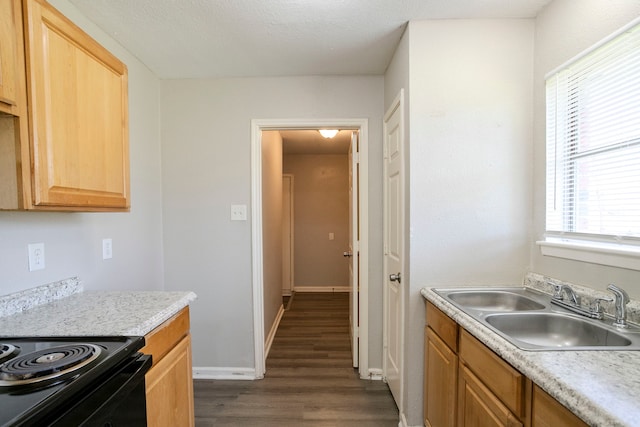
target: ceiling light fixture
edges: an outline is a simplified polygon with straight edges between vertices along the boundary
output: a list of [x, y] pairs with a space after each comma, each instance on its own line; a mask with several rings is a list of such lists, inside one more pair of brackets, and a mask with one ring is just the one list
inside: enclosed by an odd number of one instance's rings
[[340, 130], [334, 129], [320, 129], [319, 132], [324, 138], [328, 138], [329, 139], [335, 137], [339, 131]]

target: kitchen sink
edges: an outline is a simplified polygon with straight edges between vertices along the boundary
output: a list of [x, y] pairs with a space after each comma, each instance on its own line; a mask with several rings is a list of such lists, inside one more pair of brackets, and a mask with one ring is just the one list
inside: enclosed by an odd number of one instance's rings
[[613, 319], [609, 318], [602, 320], [593, 319], [573, 313], [569, 310], [551, 303], [551, 296], [533, 289], [513, 286], [515, 287], [455, 288], [432, 289], [436, 293], [471, 317], [519, 348], [532, 351], [557, 350], [640, 350], [640, 327], [631, 323], [627, 329], [621, 329], [613, 326]]
[[633, 343], [630, 339], [615, 332], [610, 328], [600, 325], [589, 319], [583, 319], [566, 314], [546, 312], [542, 313], [522, 313], [494, 314], [486, 316], [484, 320], [491, 326], [510, 338], [531, 346], [539, 346], [547, 348], [554, 347], [558, 348], [563, 347], [573, 348], [580, 347], [628, 347]]
[[454, 291], [446, 294], [447, 298], [459, 306], [477, 310], [498, 312], [509, 311], [521, 311], [540, 310], [545, 308], [545, 305], [519, 293], [511, 291], [497, 290], [477, 290], [475, 291]]

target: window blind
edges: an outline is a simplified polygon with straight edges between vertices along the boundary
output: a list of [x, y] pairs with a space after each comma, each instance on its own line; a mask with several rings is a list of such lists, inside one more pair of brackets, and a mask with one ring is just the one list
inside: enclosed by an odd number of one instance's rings
[[548, 235], [567, 235], [620, 238], [640, 238], [640, 24], [636, 24], [549, 74], [546, 80], [546, 140], [547, 146], [546, 229]]

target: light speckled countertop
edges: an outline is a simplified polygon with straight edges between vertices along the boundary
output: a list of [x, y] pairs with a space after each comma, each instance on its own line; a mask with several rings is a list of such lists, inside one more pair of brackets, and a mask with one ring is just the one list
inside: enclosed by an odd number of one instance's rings
[[590, 425], [606, 427], [640, 425], [640, 351], [525, 351], [519, 349], [445, 300], [430, 288], [423, 288], [421, 292], [424, 298], [431, 302], [482, 342]]
[[143, 336], [161, 324], [197, 298], [193, 292], [131, 291], [83, 291], [80, 282], [73, 278], [18, 293], [0, 297], [0, 336], [12, 337], [39, 336]]

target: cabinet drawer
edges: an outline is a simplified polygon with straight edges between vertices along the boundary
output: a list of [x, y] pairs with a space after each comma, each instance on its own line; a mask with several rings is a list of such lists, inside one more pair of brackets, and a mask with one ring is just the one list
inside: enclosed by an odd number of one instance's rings
[[446, 344], [450, 348], [456, 353], [458, 352], [458, 326], [456, 322], [450, 318], [434, 305], [430, 302], [427, 301], [426, 306], [426, 323]]
[[526, 377], [503, 360], [465, 330], [461, 328], [460, 339], [460, 347], [459, 356], [461, 360], [515, 415], [521, 419], [525, 417], [526, 408], [525, 401], [525, 389], [527, 382]]
[[187, 306], [174, 316], [169, 319], [145, 336], [145, 345], [140, 351], [145, 354], [148, 354], [152, 356], [153, 367], [154, 366], [188, 334], [190, 329], [189, 312], [189, 307]]

